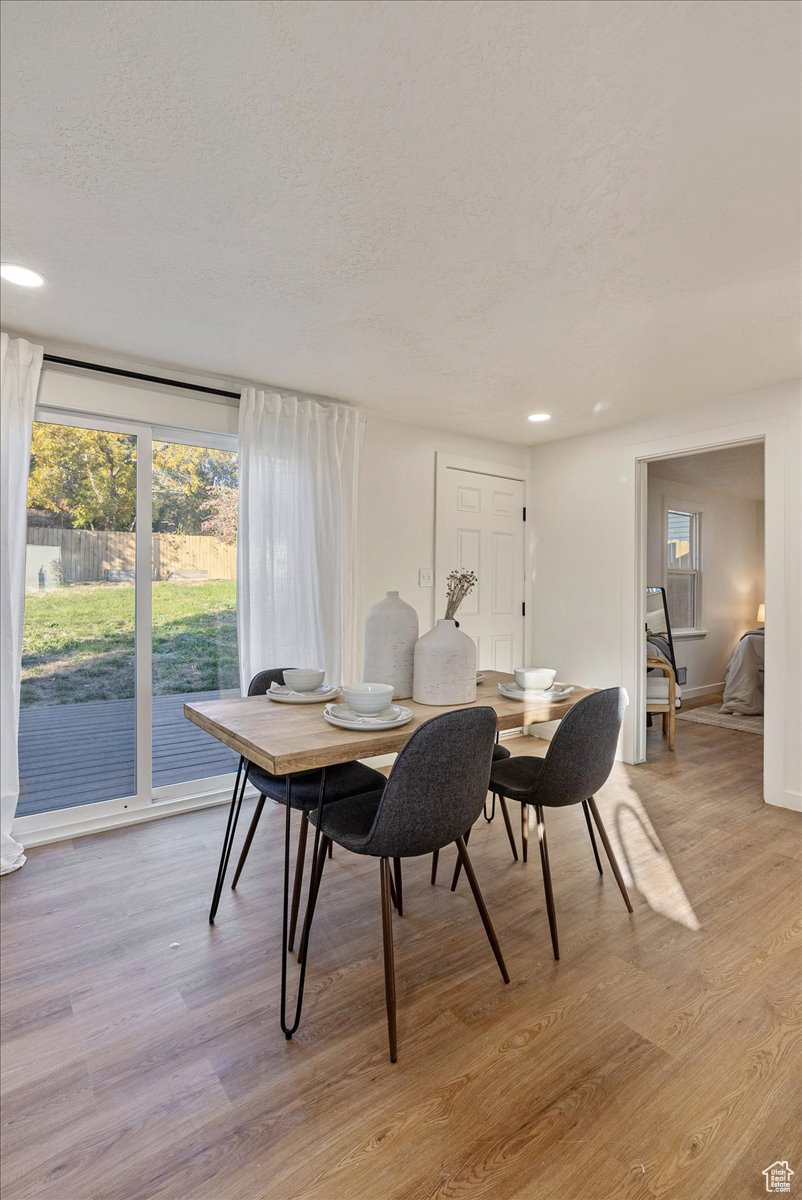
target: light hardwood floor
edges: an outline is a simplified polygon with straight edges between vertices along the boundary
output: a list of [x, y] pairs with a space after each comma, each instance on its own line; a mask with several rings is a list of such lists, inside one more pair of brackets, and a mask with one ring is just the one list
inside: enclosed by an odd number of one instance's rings
[[[599, 880], [580, 809], [547, 814], [563, 961], [552, 961], [537, 852], [527, 866], [512, 863], [502, 822], [477, 824], [469, 847], [506, 956], [512, 982], [503, 986], [463, 878], [456, 896], [448, 891], [452, 852], [442, 853], [438, 887], [429, 887], [429, 861], [409, 861], [404, 872], [405, 917], [394, 918], [400, 1043], [397, 1066], [387, 1060], [377, 863], [338, 851], [326, 868], [313, 935], [306, 1006], [300, 1034], [286, 1043], [278, 1027], [282, 810], [268, 807], [237, 894], [225, 891], [215, 929], [205, 921], [226, 812], [218, 809], [34, 850], [25, 869], [3, 880], [3, 1200], [427, 1200], [438, 1197], [502, 1200], [735, 1200], [766, 1195], [762, 1170], [781, 1157], [797, 1172], [791, 1188], [802, 1189], [800, 898], [802, 818], [760, 803], [762, 738], [703, 726], [683, 725], [671, 755], [656, 730], [649, 734], [649, 763], [617, 769], [598, 801], [630, 881], [635, 913], [629, 917], [609, 871]], [[543, 752], [543, 743], [518, 738], [513, 752]]]

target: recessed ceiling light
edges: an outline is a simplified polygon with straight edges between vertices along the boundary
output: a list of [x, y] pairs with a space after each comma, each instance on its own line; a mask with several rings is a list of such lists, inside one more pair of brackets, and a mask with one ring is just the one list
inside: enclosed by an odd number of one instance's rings
[[8, 282], [24, 287], [35, 288], [42, 286], [45, 282], [44, 277], [36, 271], [17, 264], [3, 263], [0, 266], [0, 276]]
[[545, 413], [532, 413], [527, 418], [530, 422], [537, 423], [547, 421], [551, 419], [551, 414]]

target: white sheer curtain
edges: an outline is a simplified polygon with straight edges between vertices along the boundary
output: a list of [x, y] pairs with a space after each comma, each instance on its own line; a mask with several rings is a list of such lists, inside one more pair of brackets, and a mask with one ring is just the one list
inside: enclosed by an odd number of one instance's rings
[[289, 666], [318, 666], [326, 669], [327, 681], [336, 684], [356, 677], [358, 640], [356, 626], [358, 472], [364, 420], [358, 412], [341, 404], [315, 402], [248, 388], [242, 394], [239, 413], [240, 483], [238, 550], [238, 631], [242, 692], [258, 669]]
[[27, 510], [27, 487], [33, 418], [44, 349], [1, 333], [0, 338], [0, 832], [0, 875], [22, 867], [25, 861], [24, 849], [10, 836], [19, 795], [17, 739], [18, 733], [24, 602]]

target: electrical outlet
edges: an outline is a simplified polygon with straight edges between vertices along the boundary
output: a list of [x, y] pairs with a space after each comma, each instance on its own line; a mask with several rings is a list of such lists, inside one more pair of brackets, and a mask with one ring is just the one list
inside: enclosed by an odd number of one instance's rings
[[419, 587], [433, 587], [433, 569], [429, 568], [419, 568]]

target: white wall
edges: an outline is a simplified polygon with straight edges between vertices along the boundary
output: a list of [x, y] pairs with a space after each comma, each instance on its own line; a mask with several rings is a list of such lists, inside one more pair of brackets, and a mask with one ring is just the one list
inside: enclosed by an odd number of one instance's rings
[[667, 504], [699, 505], [704, 510], [701, 519], [701, 626], [708, 632], [701, 638], [675, 638], [675, 652], [678, 666], [687, 667], [687, 682], [682, 691], [688, 696], [723, 684], [725, 668], [741, 635], [756, 624], [757, 605], [763, 598], [762, 530], [758, 527], [763, 515], [762, 502], [712, 489], [671, 480], [650, 467], [648, 478], [647, 553], [647, 582], [651, 585], [665, 585], [665, 555], [664, 512]]
[[[566, 679], [598, 686], [624, 685], [633, 697], [641, 686], [642, 648], [638, 614], [646, 573], [636, 574], [636, 539], [642, 529], [645, 541], [646, 494], [641, 495], [639, 460], [761, 437], [766, 439], [765, 597], [767, 608], [764, 796], [771, 802], [802, 810], [802, 644], [800, 640], [802, 528], [802, 400], [797, 382], [674, 413], [593, 435], [535, 447], [531, 454], [530, 529], [533, 544], [530, 637], [533, 658], [548, 660]], [[639, 715], [631, 704], [625, 723], [622, 756], [631, 763], [640, 751]]]
[[427, 631], [445, 607], [445, 597], [435, 595], [434, 589], [418, 586], [418, 568], [434, 568], [436, 451], [509, 466], [527, 468], [529, 449], [435, 430], [368, 414], [362, 460], [360, 520], [361, 571], [360, 620], [369, 606], [383, 597], [386, 590], [396, 590], [418, 610], [421, 632]]

